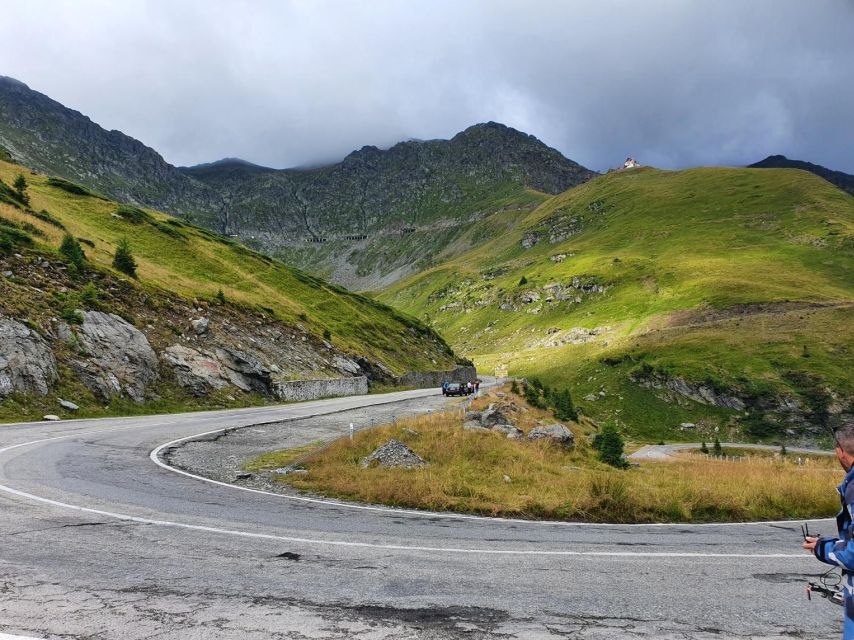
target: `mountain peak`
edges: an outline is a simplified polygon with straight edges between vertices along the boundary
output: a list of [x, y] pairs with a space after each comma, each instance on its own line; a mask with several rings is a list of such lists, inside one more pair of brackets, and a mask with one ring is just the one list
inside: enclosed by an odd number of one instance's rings
[[761, 169], [774, 168], [788, 168], [804, 170], [812, 173], [824, 179], [852, 195], [854, 195], [854, 175], [847, 174], [843, 172], [833, 170], [810, 162], [790, 159], [783, 155], [778, 154], [776, 155], [771, 155], [758, 162], [748, 165], [748, 168], [757, 168]]

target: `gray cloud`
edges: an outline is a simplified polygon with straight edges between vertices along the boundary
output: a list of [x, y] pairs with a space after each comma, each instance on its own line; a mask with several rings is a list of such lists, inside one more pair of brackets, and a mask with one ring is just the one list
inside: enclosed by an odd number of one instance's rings
[[854, 5], [850, 0], [803, 2], [799, 0], [610, 2], [398, 1], [345, 2], [75, 1], [30, 0], [5, 8], [0, 30], [0, 74], [14, 76], [107, 127], [121, 130], [149, 144], [175, 164], [193, 164], [229, 155], [280, 168], [334, 160], [367, 143], [385, 147], [401, 139], [447, 137], [476, 122], [496, 120], [533, 134], [583, 164], [601, 171], [631, 154], [648, 164], [671, 168], [705, 164], [747, 164], [775, 152], [854, 173]]

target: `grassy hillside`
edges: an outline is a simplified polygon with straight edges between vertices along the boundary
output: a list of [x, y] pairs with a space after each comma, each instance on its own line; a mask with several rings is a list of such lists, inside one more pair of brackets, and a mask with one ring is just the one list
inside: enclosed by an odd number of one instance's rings
[[[633, 436], [697, 438], [696, 431], [679, 431], [679, 423], [695, 423], [704, 434], [719, 430], [755, 437], [813, 437], [830, 419], [849, 410], [854, 393], [851, 320], [854, 278], [854, 198], [806, 171], [703, 168], [674, 172], [644, 168], [607, 174], [552, 198], [530, 214], [507, 217], [501, 236], [386, 290], [379, 298], [432, 323], [454, 346], [482, 366], [509, 365], [511, 375], [538, 375], [571, 388], [584, 411], [600, 419], [613, 420]], [[681, 382], [706, 389], [707, 399], [691, 400]]]
[[422, 324], [374, 301], [295, 270], [232, 241], [153, 210], [120, 210], [118, 204], [63, 181], [36, 174], [16, 165], [0, 160], [0, 180], [11, 186], [17, 175], [23, 174], [28, 183], [31, 213], [17, 206], [0, 192], [0, 216], [23, 228], [33, 231], [36, 244], [56, 250], [66, 230], [80, 240], [90, 262], [108, 271], [119, 239], [127, 238], [139, 265], [139, 286], [169, 291], [185, 297], [212, 300], [221, 290], [226, 299], [267, 313], [285, 322], [301, 324], [318, 337], [327, 334], [337, 348], [378, 360], [393, 372], [451, 367], [453, 356], [439, 337]]

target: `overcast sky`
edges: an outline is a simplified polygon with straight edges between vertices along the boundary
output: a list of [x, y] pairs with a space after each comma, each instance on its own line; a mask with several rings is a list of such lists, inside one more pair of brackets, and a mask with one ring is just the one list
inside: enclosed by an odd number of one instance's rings
[[387, 146], [407, 138], [446, 138], [474, 123], [495, 120], [528, 132], [588, 167], [601, 171], [633, 154], [641, 163], [670, 168], [719, 164], [744, 165], [776, 152], [854, 173], [854, 0], [567, 1], [562, 2], [449, 1], [238, 1], [29, 0], [6, 4], [0, 24], [0, 74], [14, 77], [111, 129], [119, 129], [153, 147], [173, 164], [188, 165], [232, 155], [277, 168], [337, 160], [362, 145]]

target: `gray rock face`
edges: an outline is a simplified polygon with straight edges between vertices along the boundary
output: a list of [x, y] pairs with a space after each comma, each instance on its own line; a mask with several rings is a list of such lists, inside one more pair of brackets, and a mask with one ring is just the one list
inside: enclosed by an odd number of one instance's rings
[[181, 345], [173, 345], [164, 350], [161, 354], [161, 359], [173, 368], [178, 383], [189, 390], [196, 396], [200, 397], [206, 395], [210, 390], [223, 388], [229, 384], [229, 380], [220, 361], [214, 355]]
[[395, 439], [392, 439], [361, 460], [362, 467], [367, 468], [374, 465], [389, 468], [397, 467], [404, 468], [421, 468], [427, 466], [426, 462], [403, 443]]
[[553, 425], [535, 428], [528, 433], [528, 439], [532, 441], [543, 439], [548, 439], [555, 443], [567, 448], [572, 448], [574, 445], [574, 435], [568, 428], [560, 424], [553, 424]]
[[692, 385], [681, 379], [676, 379], [667, 381], [665, 386], [669, 389], [679, 394], [689, 398], [699, 403], [742, 411], [746, 408], [745, 404], [739, 397], [716, 393], [711, 387], [703, 385]]
[[101, 400], [107, 402], [114, 396], [126, 394], [138, 403], [144, 401], [146, 387], [158, 378], [158, 359], [144, 334], [117, 315], [94, 311], [85, 311], [83, 324], [74, 332], [65, 324], [59, 331], [68, 340], [73, 332], [81, 346], [89, 356], [84, 360], [73, 361], [72, 365], [83, 383]]
[[332, 365], [341, 373], [347, 375], [358, 375], [361, 370], [359, 365], [352, 360], [341, 355], [335, 355], [332, 360]]
[[40, 336], [23, 324], [0, 314], [0, 401], [14, 392], [38, 394], [44, 396], [49, 392], [50, 387], [58, 378], [56, 360], [47, 344]]
[[231, 348], [224, 347], [216, 350], [217, 359], [222, 363], [226, 375], [232, 384], [245, 391], [254, 391], [267, 395], [272, 394], [272, 371], [257, 358], [251, 354]]

